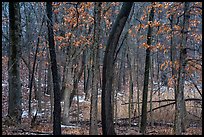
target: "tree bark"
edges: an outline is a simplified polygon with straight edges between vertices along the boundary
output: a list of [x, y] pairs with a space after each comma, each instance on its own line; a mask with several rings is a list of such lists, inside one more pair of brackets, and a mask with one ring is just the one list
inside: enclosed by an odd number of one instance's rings
[[81, 78], [83, 71], [84, 68], [83, 63], [80, 69], [79, 66], [79, 65], [78, 63], [76, 68], [74, 68], [74, 74], [73, 78], [74, 76], [73, 81], [73, 89], [70, 96], [70, 105], [69, 106], [71, 107], [72, 102], [75, 95], [77, 94], [78, 90], [78, 85], [79, 81]]
[[95, 2], [94, 9], [94, 42], [92, 52], [93, 57], [92, 72], [92, 86], [91, 101], [90, 118], [90, 127], [89, 134], [92, 135], [98, 135], [98, 120], [97, 122], [98, 116], [98, 104], [97, 106], [98, 98], [98, 94], [99, 76], [99, 47], [100, 41], [99, 42], [100, 30], [101, 10], [101, 7], [102, 3], [100, 2]]
[[72, 91], [72, 87], [71, 83], [72, 79], [70, 78], [72, 78], [71, 67], [71, 63], [68, 62], [68, 56], [67, 54], [66, 59], [65, 73], [64, 76], [63, 86], [62, 90], [65, 90], [61, 92], [64, 94], [64, 102], [63, 117], [63, 124], [67, 125], [69, 124], [69, 120], [70, 104], [70, 96]]
[[21, 123], [22, 105], [21, 106], [22, 101], [21, 88], [20, 71], [19, 67], [20, 65], [19, 60], [20, 56], [21, 38], [21, 22], [20, 7], [18, 2], [9, 2], [9, 27], [10, 39], [9, 52], [8, 71], [9, 91], [8, 110], [8, 114], [13, 120], [14, 124], [19, 124]]
[[153, 86], [154, 78], [154, 63], [153, 65], [154, 61], [153, 58], [153, 54], [151, 54], [152, 59], [151, 57], [151, 64], [150, 62], [151, 66], [151, 79], [150, 86], [151, 84], [150, 98], [150, 117], [151, 127], [155, 126], [154, 125], [153, 114], [152, 109], [153, 105], [152, 100], [153, 96], [154, 84]]
[[51, 114], [50, 119], [52, 123], [53, 120], [53, 110], [54, 98], [53, 83], [52, 77], [51, 64], [50, 56], [48, 48], [46, 48], [47, 52], [48, 67], [47, 82], [47, 94], [51, 95], [50, 96], [50, 110]]
[[[146, 134], [145, 133], [147, 122], [147, 105], [148, 89], [149, 76], [150, 60], [150, 49], [149, 46], [146, 50], [146, 57], [145, 66], [144, 83], [143, 93], [142, 104], [142, 111], [141, 126], [140, 131], [142, 134]], [[153, 28], [149, 25], [148, 27], [147, 42], [147, 43], [150, 47], [151, 45], [152, 29]], [[153, 22], [154, 14], [154, 7], [152, 6], [149, 17], [149, 22]]]
[[[92, 79], [91, 74], [92, 76], [91, 71], [91, 64], [89, 63], [87, 63], [86, 67], [87, 71], [84, 73], [87, 73], [85, 78], [84, 78], [86, 82], [85, 86], [84, 84], [85, 88], [84, 86], [85, 98], [85, 100], [88, 100], [89, 98], [89, 92], [88, 94], [90, 86], [92, 82], [91, 79]], [[86, 49], [87, 61], [87, 62], [91, 62], [90, 49], [87, 45]]]
[[184, 133], [186, 129], [186, 109], [184, 95], [185, 74], [185, 70], [187, 53], [186, 49], [187, 41], [187, 36], [189, 24], [189, 17], [190, 19], [189, 10], [188, 12], [190, 4], [189, 2], [185, 2], [184, 9], [184, 14], [183, 25], [181, 33], [182, 33], [180, 49], [179, 69], [178, 75], [178, 79], [177, 92], [175, 98], [176, 102], [176, 106], [175, 123], [175, 134], [177, 135], [181, 135], [183, 131]]
[[60, 95], [60, 88], [58, 76], [58, 71], [57, 67], [56, 56], [54, 44], [53, 24], [52, 19], [52, 2], [47, 2], [46, 6], [47, 10], [47, 14], [48, 18], [47, 23], [48, 30], [48, 34], [49, 48], [51, 60], [51, 67], [53, 80], [54, 98], [54, 110], [53, 114], [54, 118], [53, 123], [53, 134], [56, 135], [61, 135], [61, 112]]
[[101, 114], [102, 118], [102, 127], [103, 135], [114, 135], [116, 134], [114, 129], [113, 118], [113, 111], [111, 103], [112, 86], [113, 80], [114, 62], [114, 58], [118, 42], [123, 29], [127, 20], [129, 13], [130, 13], [133, 2], [125, 2], [122, 7], [120, 12], [117, 17], [112, 29], [108, 40], [107, 45], [105, 52], [104, 60], [103, 65], [103, 71], [102, 78], [103, 76], [102, 83], [102, 109]]
[[37, 97], [38, 101], [38, 111], [41, 112], [42, 108], [42, 94], [41, 85], [41, 81], [42, 73], [41, 75], [42, 67], [42, 61], [40, 57], [39, 58], [39, 62], [38, 60], [39, 65], [38, 74], [38, 90], [37, 95], [38, 93], [38, 99]]
[[[127, 55], [127, 62], [129, 73], [129, 78], [130, 76], [129, 81], [129, 104], [128, 108], [129, 118], [129, 125], [131, 128], [131, 119], [133, 112], [134, 108], [133, 101], [133, 85], [132, 70], [131, 59], [127, 53], [126, 57]], [[130, 52], [129, 45], [128, 47], [128, 52]]]

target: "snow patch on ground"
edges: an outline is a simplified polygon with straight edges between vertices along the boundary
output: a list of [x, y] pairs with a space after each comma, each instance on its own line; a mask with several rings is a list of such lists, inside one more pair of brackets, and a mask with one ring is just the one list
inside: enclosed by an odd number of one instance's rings
[[[28, 111], [23, 111], [22, 115], [22, 119], [24, 117], [28, 117], [29, 113], [28, 115]], [[32, 110], [31, 114], [34, 116], [35, 115], [37, 110], [35, 109], [33, 110]], [[41, 114], [39, 111], [37, 114], [37, 116], [41, 116], [46, 113], [43, 112]]]
[[133, 123], [133, 125], [137, 126], [139, 124], [137, 123]]
[[43, 112], [41, 113], [37, 113], [37, 116], [41, 116], [46, 113]]
[[163, 92], [167, 91], [167, 87], [163, 86], [160, 88], [161, 93], [162, 92]]
[[28, 112], [27, 111], [23, 111], [22, 115], [22, 119], [24, 117], [28, 117]]
[[45, 96], [50, 96], [50, 95], [45, 93]]
[[118, 94], [117, 92], [118, 96], [123, 96], [125, 94], [121, 93], [118, 92]]
[[[84, 102], [85, 96], [78, 96], [79, 100], [79, 102]], [[77, 101], [77, 96], [75, 96], [74, 99], [75, 100]]]
[[80, 128], [78, 126], [72, 125], [61, 125], [61, 128]]
[[174, 92], [174, 88], [169, 88], [169, 92]]
[[79, 114], [79, 117], [83, 118], [83, 114]]

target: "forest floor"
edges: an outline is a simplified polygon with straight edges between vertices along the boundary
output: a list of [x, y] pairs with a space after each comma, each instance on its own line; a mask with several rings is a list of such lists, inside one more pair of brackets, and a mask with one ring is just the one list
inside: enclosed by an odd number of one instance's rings
[[[25, 118], [20, 126], [11, 126], [9, 127], [3, 124], [2, 127], [2, 135], [52, 135], [52, 123], [48, 122], [41, 122], [36, 125], [36, 126], [31, 128], [31, 127], [28, 121], [30, 120]], [[89, 135], [89, 129], [88, 122], [83, 122], [83, 124], [78, 125], [72, 124], [72, 126], [67, 126], [61, 125], [62, 134], [65, 135]], [[150, 127], [152, 126], [147, 126], [147, 131], [146, 135], [172, 135], [173, 133], [173, 128], [168, 126], [163, 126], [156, 126]], [[119, 125], [115, 125], [115, 130], [117, 135], [139, 135], [142, 133], [139, 133], [139, 128], [135, 126], [128, 126], [128, 124], [124, 124], [123, 126]], [[202, 135], [202, 127], [189, 127], [185, 133], [182, 134], [184, 135]], [[102, 130], [100, 122], [98, 125], [98, 129], [99, 135], [102, 135]]]
[[[32, 110], [32, 114], [30, 117], [28, 114], [28, 95], [24, 92], [23, 101], [24, 99], [23, 106], [22, 122], [20, 125], [16, 126], [8, 126], [6, 122], [7, 108], [8, 105], [7, 100], [7, 93], [5, 92], [8, 87], [5, 83], [2, 87], [3, 88], [2, 97], [2, 134], [5, 135], [48, 135], [52, 134], [53, 129], [53, 125], [51, 121], [50, 112], [50, 107], [49, 96], [45, 94], [42, 100], [43, 100], [42, 104], [43, 108], [42, 107], [42, 112], [37, 114], [36, 124], [33, 126], [31, 126], [31, 120], [33, 116], [35, 113], [37, 106], [37, 102], [34, 98], [33, 101]], [[83, 101], [83, 98], [79, 98], [80, 106], [80, 110], [81, 116], [79, 121], [77, 121], [75, 111], [77, 108], [76, 98], [74, 98], [73, 104], [71, 108], [71, 112], [70, 117], [71, 121], [69, 126], [63, 125], [61, 125], [62, 129], [62, 134], [67, 135], [89, 135], [89, 122], [88, 118], [90, 109], [83, 109], [85, 108], [89, 108], [90, 103], [88, 102], [90, 101]], [[138, 119], [134, 119], [131, 121], [131, 125], [129, 125], [128, 120], [128, 118], [118, 118], [116, 121], [115, 126], [115, 130], [117, 135], [139, 135]], [[172, 135], [173, 133], [173, 128], [172, 123], [162, 122], [158, 122], [154, 121], [154, 126], [150, 126], [150, 124], [148, 124], [146, 132], [147, 135]], [[188, 127], [186, 132], [182, 134], [187, 135], [202, 135], [202, 126], [203, 125], [199, 126], [195, 125], [197, 126], [192, 126]], [[101, 121], [99, 119], [98, 126], [98, 135], [102, 135]], [[62, 105], [63, 107], [63, 102]]]

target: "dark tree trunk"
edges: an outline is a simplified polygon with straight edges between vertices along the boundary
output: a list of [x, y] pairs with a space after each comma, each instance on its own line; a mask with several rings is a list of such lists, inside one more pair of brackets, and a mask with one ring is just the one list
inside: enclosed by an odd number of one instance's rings
[[180, 52], [179, 66], [178, 77], [177, 88], [175, 96], [176, 104], [175, 122], [175, 133], [176, 135], [180, 135], [181, 133], [186, 131], [186, 125], [187, 127], [186, 118], [186, 110], [184, 94], [185, 75], [185, 70], [187, 54], [186, 48], [187, 42], [187, 35], [189, 24], [189, 17], [190, 19], [189, 10], [190, 4], [189, 2], [185, 2], [184, 9], [184, 16], [182, 30], [182, 35], [181, 39]]
[[87, 72], [86, 74], [87, 70], [87, 64], [86, 59], [87, 61], [87, 57], [86, 53], [87, 49], [86, 48], [83, 52], [82, 59], [82, 63], [84, 66], [84, 77], [83, 75], [84, 79], [84, 93], [86, 93], [86, 87], [87, 81], [86, 83]]
[[98, 135], [98, 120], [97, 122], [98, 116], [98, 94], [99, 76], [99, 55], [100, 33], [100, 29], [101, 11], [101, 7], [102, 3], [100, 2], [95, 2], [94, 5], [94, 43], [92, 49], [92, 55], [93, 60], [92, 69], [92, 84], [91, 101], [90, 118], [90, 127], [89, 131], [90, 135]]
[[53, 123], [53, 134], [56, 135], [61, 135], [61, 112], [60, 95], [60, 88], [58, 76], [58, 71], [57, 67], [56, 56], [54, 44], [53, 26], [52, 17], [52, 2], [47, 2], [46, 8], [47, 6], [47, 11], [48, 21], [47, 19], [48, 35], [49, 47], [51, 62], [51, 67], [53, 80], [54, 98], [54, 110], [53, 114], [54, 118]]
[[[89, 98], [89, 93], [90, 85], [92, 85], [92, 77], [91, 68], [91, 64], [89, 63], [87, 63], [87, 68], [86, 66], [87, 71], [87, 75], [85, 79], [86, 79], [86, 83], [84, 91], [85, 93], [85, 100], [88, 100]], [[87, 58], [87, 62], [91, 62], [90, 48], [88, 46], [86, 50]]]
[[88, 68], [87, 72], [88, 74], [86, 75], [88, 75], [86, 80], [85, 91], [84, 90], [85, 94], [85, 100], [88, 100], [89, 96], [89, 95], [88, 91], [91, 84], [91, 74], [92, 76], [91, 71], [89, 67], [88, 65], [88, 67], [87, 70]]
[[[128, 107], [129, 119], [129, 125], [131, 128], [131, 120], [133, 112], [134, 107], [133, 102], [133, 85], [132, 70], [131, 59], [127, 53], [126, 57], [127, 55], [127, 62], [130, 79], [129, 77], [129, 103]], [[129, 47], [128, 48], [128, 52], [130, 52]]]
[[[39, 47], [40, 37], [38, 37], [37, 42], [35, 54], [34, 59], [33, 67], [30, 81], [29, 82], [29, 114], [31, 114], [31, 104], [32, 90], [32, 85], [34, 80], [35, 82], [34, 77], [35, 67], [36, 63], [37, 55]], [[42, 26], [44, 21], [42, 21], [40, 31], [39, 32], [39, 36], [41, 34]], [[35, 84], [34, 85], [35, 87]]]
[[[146, 57], [145, 66], [144, 83], [143, 93], [142, 104], [142, 111], [141, 126], [140, 131], [143, 135], [145, 133], [147, 122], [147, 105], [148, 89], [149, 76], [150, 60], [150, 48], [147, 48], [146, 51]], [[151, 39], [152, 33], [152, 29], [149, 24], [147, 38], [147, 43], [150, 47], [151, 45]], [[153, 6], [150, 12], [149, 19], [149, 21], [153, 22], [154, 14], [154, 9]]]
[[9, 91], [8, 110], [8, 115], [14, 120], [14, 124], [18, 124], [21, 123], [22, 105], [21, 106], [22, 99], [21, 90], [21, 86], [19, 64], [21, 41], [21, 24], [20, 7], [18, 2], [9, 2], [9, 28], [10, 36], [9, 55], [9, 59], [8, 66], [9, 70], [8, 71]]
[[121, 63], [122, 79], [122, 83], [124, 87], [126, 83], [126, 58], [125, 57], [127, 53], [127, 48], [125, 47], [123, 52], [122, 55], [122, 59], [124, 59]]
[[114, 58], [118, 42], [123, 29], [127, 20], [129, 13], [130, 13], [133, 2], [125, 2], [122, 7], [120, 12], [117, 17], [112, 29], [108, 40], [107, 45], [105, 52], [104, 60], [103, 64], [102, 87], [102, 109], [101, 114], [102, 118], [102, 125], [103, 135], [114, 135], [116, 134], [114, 129], [113, 118], [113, 111], [111, 101], [113, 77], [114, 65]]
[[121, 92], [122, 86], [123, 85], [124, 86], [126, 82], [125, 79], [125, 62], [126, 58], [125, 57], [126, 53], [126, 49], [128, 49], [124, 46], [120, 49], [122, 50], [121, 53], [122, 51], [121, 55], [122, 53], [121, 58], [122, 59], [120, 63], [120, 68], [118, 74], [119, 72], [118, 76], [119, 74], [118, 83], [118, 91]]

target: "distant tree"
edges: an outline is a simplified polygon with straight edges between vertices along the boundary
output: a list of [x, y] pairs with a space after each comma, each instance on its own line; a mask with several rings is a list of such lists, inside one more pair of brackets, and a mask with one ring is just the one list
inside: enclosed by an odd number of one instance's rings
[[[146, 50], [146, 56], [145, 65], [144, 82], [143, 92], [142, 101], [142, 111], [141, 126], [140, 131], [143, 135], [145, 133], [147, 122], [147, 105], [148, 89], [149, 77], [150, 61], [150, 48], [152, 40], [151, 41], [152, 33], [152, 28], [149, 24], [148, 28], [147, 37], [147, 45], [149, 46]], [[153, 22], [154, 16], [154, 8], [152, 3], [152, 7], [149, 15], [149, 22]]]
[[92, 57], [93, 61], [92, 68], [92, 86], [91, 101], [90, 118], [90, 130], [89, 128], [90, 135], [97, 135], [98, 133], [98, 113], [98, 95], [99, 75], [99, 54], [100, 32], [101, 28], [100, 30], [101, 11], [101, 7], [102, 3], [100, 2], [95, 2], [94, 5], [94, 43], [92, 49]]
[[47, 19], [48, 35], [49, 47], [51, 62], [52, 77], [53, 81], [54, 98], [54, 102], [53, 123], [53, 134], [56, 135], [61, 135], [61, 113], [60, 94], [60, 87], [58, 79], [58, 71], [57, 67], [56, 56], [54, 44], [53, 24], [52, 17], [52, 2], [47, 2], [46, 9], [47, 7], [47, 11], [48, 21]]
[[21, 50], [20, 52], [21, 42], [21, 23], [20, 6], [18, 2], [9, 2], [9, 31], [10, 37], [9, 54], [8, 71], [9, 91], [8, 110], [8, 114], [15, 124], [17, 124], [21, 123], [22, 105], [21, 106], [22, 101], [21, 88], [20, 71], [19, 66], [20, 66], [19, 59], [20, 61], [20, 56]]
[[189, 24], [189, 20], [190, 16], [189, 11], [190, 4], [189, 2], [185, 2], [184, 5], [184, 12], [183, 23], [181, 32], [182, 34], [180, 46], [180, 52], [179, 65], [178, 76], [177, 89], [175, 95], [176, 105], [175, 122], [175, 133], [176, 135], [180, 135], [183, 131], [184, 133], [186, 129], [186, 110], [184, 94], [184, 89], [185, 75], [186, 71], [185, 70], [187, 53], [186, 49], [187, 41], [187, 37]]
[[133, 3], [134, 2], [124, 2], [119, 14], [118, 15], [110, 33], [105, 52], [103, 65], [102, 84], [102, 109], [101, 113], [102, 119], [102, 125], [103, 135], [114, 135], [116, 134], [114, 129], [113, 118], [112, 100], [111, 97], [113, 90], [112, 86], [113, 82], [113, 76], [114, 66], [115, 54], [118, 42], [121, 34], [126, 22], [132, 7]]

